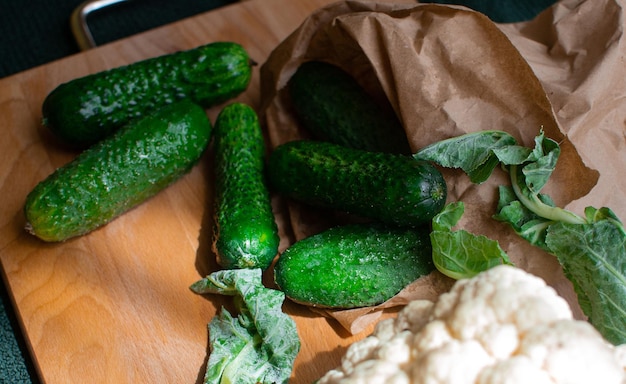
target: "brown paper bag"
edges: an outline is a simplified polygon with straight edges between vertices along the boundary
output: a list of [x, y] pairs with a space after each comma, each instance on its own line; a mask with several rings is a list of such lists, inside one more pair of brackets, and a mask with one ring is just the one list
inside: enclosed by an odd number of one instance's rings
[[[462, 7], [431, 4], [398, 4], [357, 1], [346, 1], [333, 4], [317, 11], [275, 49], [261, 68], [262, 107], [260, 112], [266, 120], [271, 146], [307, 136], [295, 120], [285, 88], [286, 83], [301, 63], [310, 60], [323, 60], [339, 66], [351, 73], [372, 94], [389, 100], [402, 122], [413, 150], [443, 139], [471, 132], [492, 129], [503, 130], [513, 135], [523, 145], [533, 146], [535, 137], [542, 128], [547, 136], [558, 141], [562, 150], [557, 169], [544, 191], [560, 206], [569, 205], [580, 208], [575, 202], [588, 194], [598, 184], [601, 161], [616, 155], [612, 150], [622, 150], [618, 157], [624, 159], [624, 139], [623, 122], [607, 136], [619, 142], [607, 152], [589, 154], [585, 163], [578, 152], [592, 135], [574, 123], [588, 121], [580, 116], [594, 107], [594, 93], [586, 95], [583, 88], [579, 97], [572, 101], [566, 90], [575, 75], [591, 75], [577, 71], [573, 62], [567, 78], [561, 78], [558, 69], [569, 56], [551, 56], [538, 49], [542, 34], [553, 29], [557, 13], [561, 18], [569, 16], [559, 5], [527, 23], [496, 25], [483, 15]], [[582, 317], [572, 288], [555, 258], [521, 240], [508, 226], [492, 219], [497, 203], [497, 186], [509, 183], [506, 175], [498, 169], [485, 184], [473, 185], [461, 171], [443, 170], [448, 186], [448, 201], [464, 201], [467, 210], [459, 226], [476, 234], [483, 234], [498, 241], [517, 266], [543, 278], [570, 302], [577, 317]], [[382, 306], [349, 310], [314, 310], [336, 319], [350, 332], [357, 333], [377, 319], [381, 309], [404, 304], [413, 299], [434, 299], [452, 285], [451, 280], [436, 272], [412, 284]], [[334, 221], [301, 204], [286, 202], [295, 240], [314, 234], [332, 225]], [[616, 202], [609, 192], [594, 189], [595, 205]], [[571, 42], [566, 45], [572, 50], [580, 41], [574, 36], [583, 32], [578, 26], [568, 24]], [[547, 37], [557, 48], [564, 29], [556, 35], [548, 33]], [[593, 59], [583, 57], [584, 67], [593, 69]], [[576, 102], [581, 100], [586, 109], [576, 111]], [[611, 168], [609, 176], [616, 177], [617, 168]], [[545, 69], [550, 69], [544, 77], [541, 72]]]
[[[626, 216], [626, 39], [624, 35], [626, 0], [569, 0], [559, 2], [533, 20], [523, 23], [498, 25], [525, 58], [540, 81], [550, 101], [560, 129], [574, 146], [586, 165], [600, 171], [600, 176], [593, 190], [582, 198], [569, 203], [565, 207], [579, 213], [587, 206], [608, 206], [624, 221]], [[574, 166], [567, 166], [575, 172]]]

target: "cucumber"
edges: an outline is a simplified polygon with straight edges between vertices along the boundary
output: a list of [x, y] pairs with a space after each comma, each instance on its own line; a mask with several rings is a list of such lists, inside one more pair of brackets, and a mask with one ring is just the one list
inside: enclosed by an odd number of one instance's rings
[[106, 137], [130, 120], [141, 117], [150, 111], [184, 98], [188, 98], [205, 108], [216, 105], [236, 96], [246, 89], [251, 78], [251, 61], [247, 53], [241, 45], [231, 42], [216, 42], [189, 50], [174, 53], [153, 58], [79, 78], [60, 85], [47, 96], [42, 106], [43, 122], [55, 136], [70, 147], [85, 148]]
[[267, 269], [278, 253], [279, 237], [265, 178], [265, 144], [259, 121], [254, 109], [243, 103], [228, 104], [221, 112], [216, 119], [214, 137], [215, 169], [215, 212], [213, 246], [219, 264], [226, 268], [256, 268]]
[[274, 275], [277, 286], [293, 301], [312, 306], [334, 308], [351, 308], [377, 305], [391, 298], [409, 284], [434, 270], [428, 227], [416, 228], [387, 226], [379, 223], [371, 224], [360, 223], [334, 227], [294, 243], [281, 254], [275, 266]]
[[384, 105], [368, 94], [352, 76], [338, 67], [328, 63], [316, 61], [302, 63], [288, 83], [289, 96], [296, 116], [304, 128], [316, 138], [353, 148], [374, 151], [409, 154], [410, 148], [403, 126], [388, 102]]
[[79, 154], [74, 160], [59, 168], [36, 186], [27, 196], [24, 208], [27, 231], [45, 241], [56, 242], [85, 234], [105, 224], [154, 195], [188, 172], [198, 161], [207, 147], [210, 139], [212, 128], [205, 112], [201, 107], [188, 100], [184, 100], [165, 107], [134, 121], [111, 136]]
[[402, 225], [417, 225], [428, 222], [445, 206], [447, 193], [446, 184], [441, 172], [430, 163], [416, 160], [409, 156], [353, 149], [322, 141], [297, 140], [280, 145], [271, 153], [268, 163], [268, 174], [271, 185], [280, 195], [314, 206], [343, 211], [391, 224]]

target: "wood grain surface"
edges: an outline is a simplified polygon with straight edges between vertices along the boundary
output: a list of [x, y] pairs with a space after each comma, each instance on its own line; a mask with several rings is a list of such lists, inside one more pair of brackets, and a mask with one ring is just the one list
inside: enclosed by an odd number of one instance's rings
[[[252, 0], [206, 13], [0, 80], [0, 168], [0, 255], [5, 278], [42, 383], [187, 383], [202, 382], [208, 350], [207, 324], [221, 306], [230, 303], [218, 297], [199, 296], [189, 290], [189, 285], [217, 267], [210, 249], [212, 189], [210, 183], [211, 165], [209, 155], [185, 177], [152, 199], [91, 234], [59, 244], [46, 244], [27, 234], [22, 209], [26, 195], [37, 183], [76, 155], [56, 144], [41, 124], [41, 105], [46, 95], [59, 84], [81, 76], [144, 59], [221, 40], [240, 42], [258, 63], [262, 63], [274, 47], [300, 24], [314, 10], [331, 1]], [[302, 342], [302, 349], [297, 359], [291, 383], [309, 383], [337, 365], [347, 346], [367, 333], [351, 336], [334, 323], [292, 303], [285, 303], [285, 310], [295, 319]], [[250, 88], [237, 99], [257, 107], [260, 98], [258, 65]], [[217, 106], [208, 112], [213, 121], [219, 110]], [[283, 236], [283, 246], [290, 240]]]

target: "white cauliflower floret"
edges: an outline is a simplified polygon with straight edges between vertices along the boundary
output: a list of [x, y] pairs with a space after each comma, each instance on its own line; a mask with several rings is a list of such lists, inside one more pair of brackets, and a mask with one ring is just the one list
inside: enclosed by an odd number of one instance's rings
[[389, 340], [404, 329], [400, 329], [396, 324], [396, 320], [400, 319], [399, 317], [395, 319], [386, 319], [379, 322], [376, 326], [372, 335], [381, 342], [385, 342]]
[[[384, 383], [406, 384], [410, 383], [408, 375], [402, 370], [398, 370], [398, 364], [410, 361], [410, 347], [405, 339], [411, 337], [410, 333], [405, 332], [404, 338], [399, 334], [383, 342], [373, 335], [368, 337], [357, 343], [352, 344], [347, 351], [340, 368], [330, 371], [326, 374], [327, 380], [334, 382], [342, 380], [346, 383], [352, 382], [357, 383], [361, 382], [386, 384]], [[388, 325], [392, 326], [393, 320], [389, 319]], [[350, 379], [346, 379], [348, 375]]]
[[408, 304], [398, 315], [395, 321], [389, 319], [396, 333], [401, 331], [408, 330], [415, 333], [426, 325], [434, 306], [433, 302], [426, 300], [414, 300]]
[[581, 383], [626, 384], [626, 346], [616, 348], [609, 344], [589, 323], [573, 319], [572, 313], [566, 301], [541, 279], [513, 266], [498, 266], [473, 278], [457, 281], [450, 291], [440, 296], [436, 303], [421, 301], [412, 302], [400, 311], [397, 318], [382, 321], [369, 337], [350, 346], [339, 368], [328, 372], [318, 384], [345, 383], [488, 384], [572, 384]]
[[567, 302], [563, 299], [541, 279], [530, 275], [520, 269], [509, 267], [488, 271], [477, 278], [458, 281], [450, 291], [442, 295], [435, 306], [433, 314], [434, 318], [445, 319], [453, 335], [460, 339], [474, 339], [484, 334], [486, 329], [500, 324], [514, 324], [520, 334], [536, 325], [560, 319], [572, 318], [572, 313]]
[[431, 349], [428, 352], [418, 356], [411, 368], [412, 383], [421, 384], [438, 384], [442, 383], [455, 384], [475, 383], [475, 379], [483, 368], [493, 363], [493, 359], [476, 340], [453, 340], [437, 348]]
[[624, 375], [615, 349], [609, 346], [591, 324], [581, 321], [562, 320], [547, 324], [542, 324], [529, 331], [521, 343], [518, 353], [529, 357], [536, 365], [544, 368], [550, 375], [556, 383], [622, 383]]
[[513, 356], [507, 359], [499, 360], [494, 364], [484, 368], [480, 373], [476, 381], [477, 384], [526, 384], [530, 383], [535, 384], [555, 384], [548, 372], [541, 367], [532, 362], [527, 356]]
[[381, 342], [378, 338], [372, 335], [360, 341], [349, 346], [343, 359], [341, 369], [347, 374], [352, 374], [354, 370], [355, 366], [363, 362], [376, 359], [375, 353]]
[[389, 361], [398, 365], [407, 364], [411, 359], [411, 343], [414, 335], [408, 331], [403, 331], [391, 339], [387, 342], [381, 343], [375, 354], [378, 359]]
[[413, 344], [414, 354], [418, 354], [421, 355], [430, 352], [430, 351], [441, 347], [453, 341], [452, 337], [445, 322], [438, 320], [433, 320], [424, 326], [420, 332], [421, 337], [417, 338], [414, 338]]
[[341, 376], [336, 377], [343, 383], [354, 383], [383, 384], [408, 384], [411, 382], [407, 373], [403, 370], [399, 370], [397, 364], [383, 360], [368, 360], [361, 363], [358, 370], [355, 370], [349, 377]]

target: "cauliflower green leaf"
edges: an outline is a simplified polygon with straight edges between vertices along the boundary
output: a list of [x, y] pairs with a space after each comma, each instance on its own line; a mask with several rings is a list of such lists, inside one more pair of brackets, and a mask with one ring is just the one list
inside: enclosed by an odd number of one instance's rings
[[479, 184], [487, 180], [499, 163], [499, 160], [494, 151], [500, 148], [507, 148], [516, 143], [515, 138], [505, 132], [492, 130], [472, 133], [440, 141], [431, 145], [425, 147], [414, 154], [414, 158], [427, 161], [433, 161], [444, 167], [451, 168], [460, 168], [468, 175], [473, 183]]
[[279, 383], [287, 383], [290, 377], [294, 362], [300, 348], [300, 342], [295, 323], [281, 308], [286, 296], [282, 292], [264, 287], [261, 269], [233, 269], [215, 272], [193, 284], [190, 288], [195, 292], [201, 294], [211, 293], [232, 296], [239, 315], [235, 317], [224, 308], [209, 323], [209, 334], [210, 352], [204, 379], [204, 384], [223, 383], [262, 384]]
[[609, 341], [616, 345], [626, 343], [626, 278], [626, 235], [623, 224], [617, 220], [602, 219], [593, 223], [579, 225], [560, 222], [549, 226], [547, 231], [546, 242], [547, 246], [558, 259], [570, 281], [572, 281], [582, 309], [593, 325], [602, 330], [603, 336]]
[[[428, 160], [445, 167], [462, 169], [474, 183], [484, 182], [499, 164], [510, 175], [510, 185], [500, 186], [498, 210], [493, 219], [508, 223], [517, 234], [534, 245], [556, 256], [575, 288], [581, 308], [598, 331], [608, 340], [617, 345], [626, 343], [626, 259], [624, 225], [609, 208], [586, 207], [584, 218], [563, 208], [557, 207], [549, 196], [540, 193], [550, 178], [556, 166], [560, 153], [560, 148], [557, 142], [546, 137], [542, 129], [535, 138], [533, 149], [518, 145], [512, 137], [504, 132], [488, 131], [467, 134], [432, 144], [414, 154], [414, 158]], [[453, 238], [448, 233], [447, 236], [433, 237], [433, 249], [471, 249], [470, 242], [461, 234]], [[465, 254], [457, 251], [447, 253], [446, 257], [450, 259], [456, 257], [457, 264], [466, 263]], [[453, 262], [446, 259], [446, 268], [452, 269]], [[483, 246], [487, 248], [487, 241]]]
[[498, 242], [483, 236], [479, 236], [462, 229], [452, 230], [464, 212], [464, 204], [460, 202], [454, 202], [445, 206], [441, 212], [433, 218], [432, 225], [433, 230], [430, 235], [433, 252], [433, 262], [438, 270], [445, 275], [454, 279], [470, 278], [497, 265], [512, 265], [508, 256], [500, 247]]
[[[549, 252], [549, 250], [545, 242], [545, 238], [549, 225], [553, 224], [555, 221], [547, 219], [536, 214], [525, 206], [517, 197], [511, 186], [499, 186], [499, 198], [497, 212], [494, 216], [494, 219], [508, 223], [518, 235], [528, 241], [528, 242]], [[537, 196], [545, 205], [554, 207], [555, 205], [549, 196], [541, 194]]]

